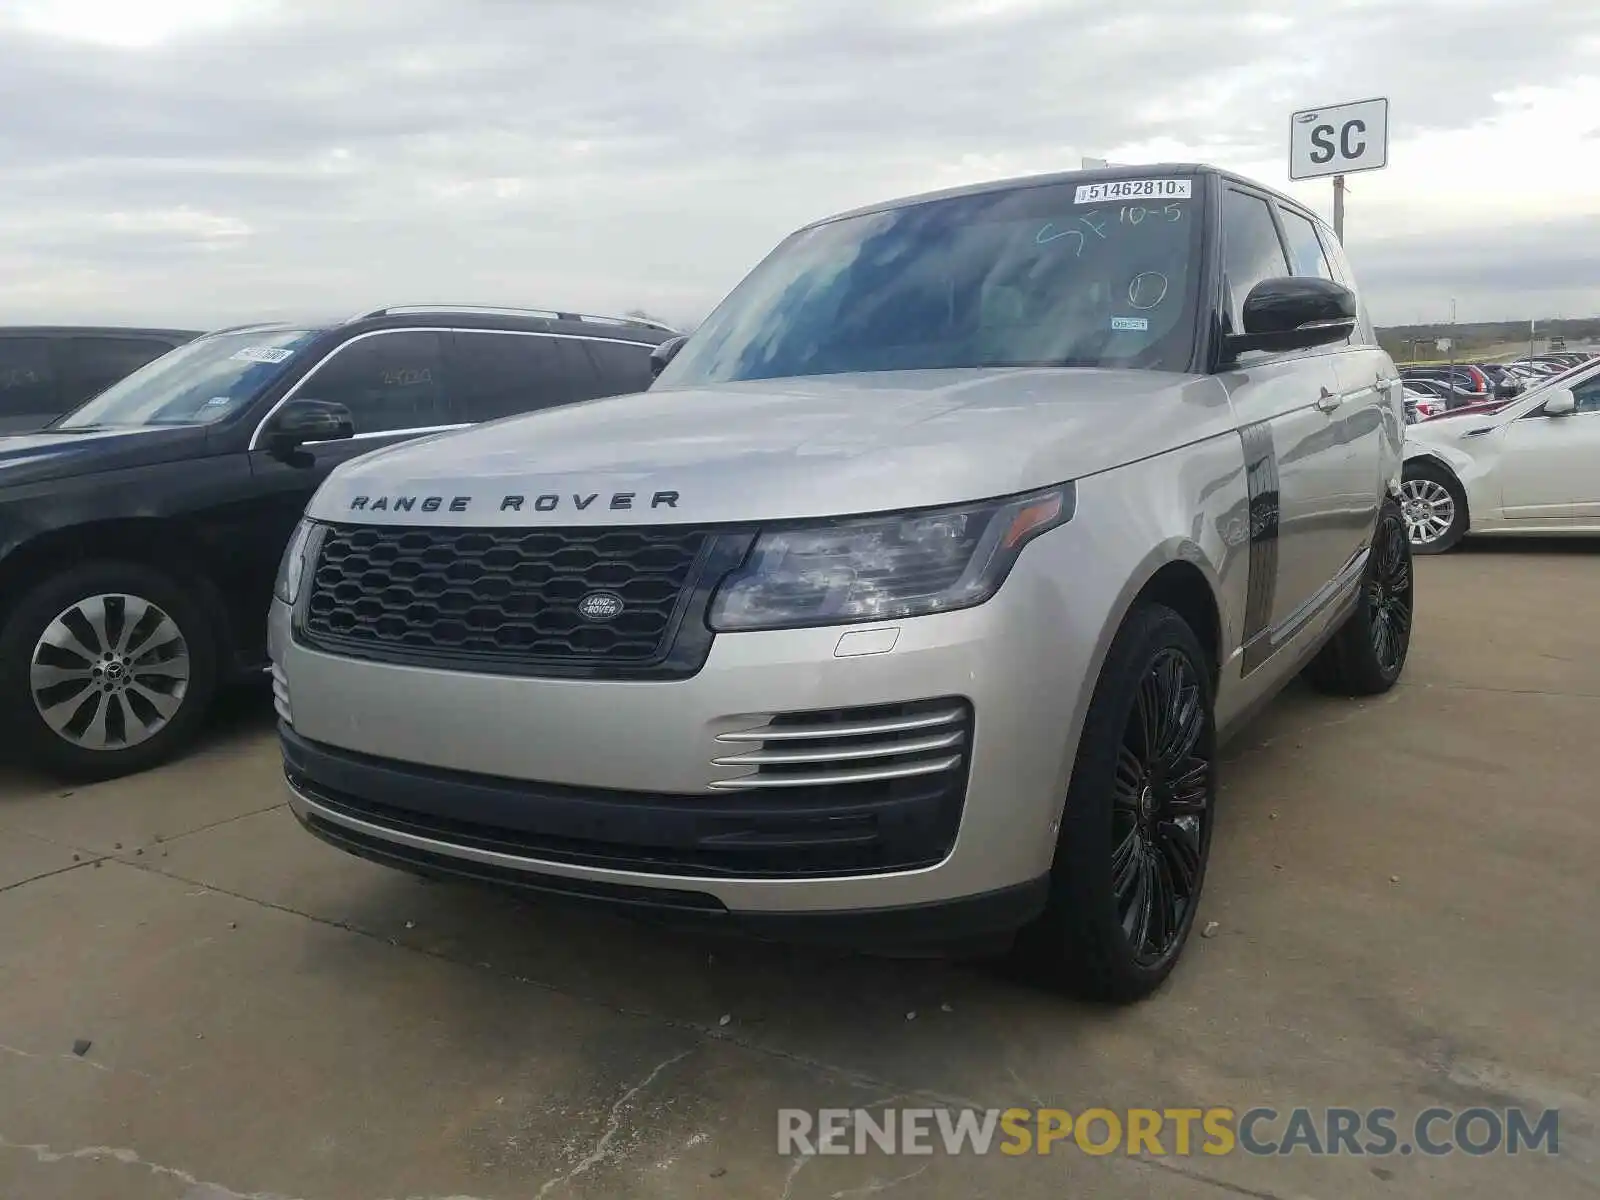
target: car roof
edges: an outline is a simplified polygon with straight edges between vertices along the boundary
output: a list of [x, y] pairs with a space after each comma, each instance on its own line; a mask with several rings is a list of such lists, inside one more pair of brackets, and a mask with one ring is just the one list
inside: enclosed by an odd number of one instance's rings
[[604, 316], [566, 311], [441, 304], [394, 305], [341, 318], [323, 318], [312, 321], [279, 321], [244, 324], [211, 331], [211, 335], [249, 333], [276, 333], [303, 330], [319, 333], [345, 332], [352, 334], [423, 325], [447, 325], [452, 328], [551, 333], [629, 341], [655, 345], [677, 335], [677, 331], [661, 323], [633, 318]]
[[195, 338], [201, 336], [203, 331], [155, 327], [131, 326], [77, 325], [9, 325], [0, 327], [0, 336], [142, 336]]
[[930, 201], [1026, 188], [1051, 186], [1070, 183], [1083, 184], [1171, 176], [1213, 176], [1267, 193], [1283, 205], [1321, 221], [1312, 210], [1292, 197], [1248, 177], [1204, 163], [1166, 162], [1087, 169], [1030, 175], [982, 182], [917, 194], [866, 205], [818, 220], [804, 228], [811, 228], [847, 218], [922, 204]]

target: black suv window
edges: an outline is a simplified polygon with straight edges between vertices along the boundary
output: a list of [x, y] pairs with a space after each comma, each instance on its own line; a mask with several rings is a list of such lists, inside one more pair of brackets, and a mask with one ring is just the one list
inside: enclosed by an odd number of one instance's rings
[[49, 341], [44, 338], [8, 337], [0, 339], [0, 419], [33, 416], [53, 415], [59, 411], [55, 373], [51, 361]]
[[113, 337], [74, 337], [67, 341], [63, 365], [64, 400], [70, 406], [96, 395], [173, 348], [169, 343], [148, 339]]
[[1289, 209], [1280, 207], [1285, 235], [1289, 245], [1294, 275], [1319, 278], [1330, 280], [1334, 278], [1313, 222], [1304, 216]]
[[443, 335], [433, 331], [404, 330], [367, 335], [342, 345], [304, 384], [298, 394], [303, 397], [339, 403], [350, 409], [356, 434], [409, 430], [449, 424], [465, 419], [457, 417], [446, 395]]
[[620, 394], [645, 391], [650, 387], [652, 380], [649, 358], [651, 347], [607, 340], [594, 340], [583, 343], [598, 372], [602, 394]]
[[456, 331], [454, 377], [460, 421], [486, 421], [580, 401], [602, 394], [594, 368], [580, 340], [538, 334], [480, 331]]
[[1228, 188], [1224, 193], [1222, 209], [1223, 239], [1223, 261], [1228, 297], [1228, 314], [1234, 332], [1244, 331], [1242, 315], [1243, 304], [1251, 289], [1265, 279], [1289, 275], [1288, 265], [1268, 203], [1265, 199]]

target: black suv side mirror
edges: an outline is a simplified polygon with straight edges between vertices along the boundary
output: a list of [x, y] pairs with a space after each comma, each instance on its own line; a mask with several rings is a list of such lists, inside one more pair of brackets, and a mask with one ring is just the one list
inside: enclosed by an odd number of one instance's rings
[[1357, 319], [1357, 302], [1353, 291], [1333, 281], [1314, 277], [1284, 277], [1265, 279], [1252, 288], [1243, 305], [1244, 333], [1228, 335], [1224, 345], [1229, 359], [1253, 349], [1280, 352], [1329, 344], [1350, 337]]
[[678, 335], [659, 344], [652, 350], [649, 357], [651, 373], [653, 379], [659, 376], [666, 366], [676, 356], [688, 339], [686, 335]]
[[347, 439], [354, 436], [353, 414], [343, 405], [333, 402], [298, 398], [285, 403], [274, 417], [268, 433], [268, 449], [273, 456], [288, 461], [296, 457], [305, 443]]

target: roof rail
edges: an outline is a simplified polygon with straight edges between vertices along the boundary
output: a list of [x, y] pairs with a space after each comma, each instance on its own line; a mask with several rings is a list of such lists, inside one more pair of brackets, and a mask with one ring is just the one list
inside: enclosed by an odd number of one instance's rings
[[498, 314], [520, 315], [551, 320], [579, 321], [630, 327], [648, 328], [670, 333], [677, 332], [672, 327], [654, 320], [643, 318], [621, 317], [528, 307], [450, 303], [392, 305], [361, 313], [349, 318], [346, 323], [360, 320], [405, 313], [438, 312]]

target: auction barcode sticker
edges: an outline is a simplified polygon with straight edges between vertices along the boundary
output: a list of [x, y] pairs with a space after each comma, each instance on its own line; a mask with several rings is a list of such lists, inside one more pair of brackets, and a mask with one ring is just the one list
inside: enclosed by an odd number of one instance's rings
[[1163, 199], [1191, 199], [1192, 180], [1186, 179], [1161, 179], [1123, 180], [1101, 183], [1078, 185], [1075, 195], [1075, 203], [1093, 203], [1112, 200]]
[[293, 351], [276, 347], [261, 347], [251, 346], [242, 348], [234, 353], [230, 357], [235, 360], [273, 364], [282, 363], [293, 356]]

